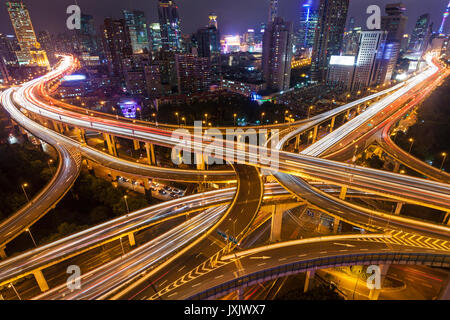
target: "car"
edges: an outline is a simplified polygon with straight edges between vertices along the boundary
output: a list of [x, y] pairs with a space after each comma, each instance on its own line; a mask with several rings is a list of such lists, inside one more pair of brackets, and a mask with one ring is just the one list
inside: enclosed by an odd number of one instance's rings
[[165, 195], [168, 193], [166, 191], [161, 189], [162, 190], [157, 191], [159, 192], [159, 194]]

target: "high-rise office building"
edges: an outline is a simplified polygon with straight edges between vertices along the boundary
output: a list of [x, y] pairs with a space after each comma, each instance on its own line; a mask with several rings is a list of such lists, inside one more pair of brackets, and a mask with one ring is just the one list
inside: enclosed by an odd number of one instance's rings
[[438, 32], [439, 32], [440, 35], [445, 35], [446, 33], [445, 27], [446, 21], [448, 17], [450, 14], [450, 0], [449, 2], [446, 9], [443, 14], [443, 18]]
[[49, 63], [47, 57], [46, 52], [40, 49], [40, 45], [37, 40], [36, 36], [28, 10], [25, 4], [21, 1], [10, 1], [6, 3], [8, 11], [16, 36], [20, 49], [16, 54], [19, 64], [34, 65], [49, 67]]
[[103, 32], [103, 40], [106, 57], [109, 63], [110, 73], [117, 78], [123, 79], [124, 75], [124, 59], [132, 56], [132, 51], [131, 42], [125, 20], [121, 19], [117, 20], [109, 18], [104, 19]]
[[0, 34], [0, 57], [3, 57], [4, 60], [7, 65], [16, 65], [17, 63], [17, 58], [15, 54], [15, 49], [12, 42], [10, 38], [15, 36], [10, 35]]
[[213, 13], [210, 13], [209, 16], [209, 21], [208, 25], [209, 27], [213, 27], [214, 26], [217, 30], [218, 28], [218, 22], [217, 18], [218, 18], [217, 14]]
[[178, 87], [178, 94], [189, 94], [209, 90], [211, 83], [211, 77], [210, 60], [207, 58], [200, 57], [190, 54], [176, 54], [175, 57], [177, 73]]
[[362, 30], [361, 27], [356, 27], [344, 33], [343, 42], [343, 46], [342, 51], [344, 56], [345, 55], [356, 56], [358, 52], [359, 46], [359, 41]]
[[151, 45], [151, 51], [155, 52], [159, 51], [162, 47], [161, 34], [160, 24], [158, 23], [152, 23], [151, 25], [150, 23], [149, 29]]
[[96, 32], [93, 15], [83, 14], [81, 16], [81, 28], [77, 32], [78, 40], [80, 45], [79, 50], [83, 53], [88, 53], [94, 55], [99, 53], [99, 46], [96, 35]]
[[215, 26], [211, 26], [205, 28], [199, 29], [195, 35], [195, 37], [197, 44], [197, 52], [199, 57], [204, 57], [209, 59], [210, 61], [212, 75], [212, 79], [214, 83], [220, 83], [221, 63], [220, 55], [221, 55], [220, 33]]
[[349, 0], [320, 0], [318, 18], [318, 22], [314, 39], [314, 45], [312, 55], [312, 79], [320, 82], [326, 80], [329, 62], [332, 55], [340, 55], [342, 48], [343, 37], [345, 28], [349, 4]]
[[356, 56], [350, 55], [344, 55], [340, 56], [331, 56], [328, 71], [327, 80], [327, 84], [333, 87], [340, 88], [344, 90], [351, 90], [353, 78], [355, 70], [355, 60]]
[[281, 17], [276, 17], [273, 22], [269, 23], [264, 33], [263, 46], [263, 75], [268, 88], [273, 90], [280, 91], [288, 89], [290, 85], [291, 66], [293, 42], [293, 27], [291, 22], [285, 22]]
[[426, 49], [429, 39], [430, 33], [429, 35], [430, 27], [430, 14], [422, 14], [418, 19], [413, 30], [409, 44], [408, 50], [414, 52], [422, 52]]
[[302, 4], [301, 9], [301, 13], [300, 24], [298, 32], [298, 37], [297, 48], [312, 48], [314, 44], [315, 29], [317, 25], [318, 21], [318, 9], [314, 5], [312, 0], [307, 0]]
[[171, 0], [159, 0], [158, 12], [161, 34], [162, 49], [168, 51], [177, 51], [181, 49], [181, 37], [180, 18], [178, 12], [178, 6]]
[[0, 54], [0, 85], [5, 85], [9, 84], [12, 80], [11, 78], [5, 62], [5, 60]]
[[381, 22], [381, 30], [389, 31], [387, 41], [391, 42], [394, 41], [399, 42], [401, 41], [406, 29], [406, 24], [408, 19], [405, 13], [407, 8], [401, 3], [394, 3], [392, 4], [387, 4], [385, 8], [385, 13], [386, 11], [387, 16], [383, 16]]
[[148, 36], [146, 19], [145, 18], [145, 13], [141, 11], [132, 11], [124, 10], [123, 14], [125, 22], [128, 28], [129, 34], [130, 36], [132, 49], [134, 54], [139, 54], [150, 50], [149, 38]]
[[268, 21], [269, 23], [274, 21], [274, 20], [278, 15], [278, 0], [270, 0], [269, 11], [269, 16]]
[[377, 79], [377, 71], [376, 67], [382, 65], [376, 63], [377, 58], [382, 58], [383, 50], [384, 52], [388, 31], [371, 30], [373, 31], [363, 31], [360, 33], [358, 54], [357, 53], [354, 76], [352, 83], [352, 91], [360, 90], [376, 83]]

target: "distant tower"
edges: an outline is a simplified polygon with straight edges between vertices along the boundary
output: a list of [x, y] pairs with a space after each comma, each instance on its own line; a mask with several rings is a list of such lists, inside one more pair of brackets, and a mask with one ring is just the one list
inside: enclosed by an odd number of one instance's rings
[[278, 15], [278, 0], [270, 0], [269, 15], [269, 23], [274, 21], [275, 17], [279, 16]]
[[218, 28], [217, 15], [214, 13], [210, 13], [209, 16], [209, 27], [214, 26], [217, 30]]
[[422, 52], [426, 47], [428, 43], [429, 38], [430, 22], [430, 14], [422, 14], [418, 19], [412, 33], [409, 45], [409, 50], [416, 52]]
[[178, 11], [178, 7], [173, 0], [159, 0], [158, 11], [159, 21], [160, 25], [162, 48], [166, 51], [176, 51], [181, 50], [181, 36], [180, 19]]
[[443, 15], [443, 19], [441, 25], [439, 29], [439, 34], [443, 34], [444, 33], [444, 29], [446, 20], [450, 13], [450, 2], [449, 2], [447, 7], [446, 10]]

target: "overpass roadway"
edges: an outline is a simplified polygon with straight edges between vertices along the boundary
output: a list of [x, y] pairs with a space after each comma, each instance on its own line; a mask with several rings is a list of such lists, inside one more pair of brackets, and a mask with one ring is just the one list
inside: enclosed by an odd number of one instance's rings
[[[310, 178], [332, 184], [343, 186], [350, 186], [355, 189], [393, 198], [397, 200], [431, 207], [440, 210], [450, 210], [450, 191], [447, 185], [415, 178], [402, 176], [371, 169], [351, 166], [323, 159], [319, 159], [280, 151], [278, 161], [275, 154], [271, 154], [272, 158], [264, 155], [270, 154], [269, 150], [263, 147], [254, 148], [260, 154], [246, 150], [236, 150], [236, 147], [246, 148], [245, 144], [235, 143], [232, 149], [225, 147], [225, 154], [234, 152], [239, 157], [246, 160], [242, 162], [250, 165], [255, 164], [260, 167], [270, 170], [275, 166], [280, 171], [306, 178]], [[125, 124], [111, 120], [97, 119], [88, 115], [72, 114], [70, 112], [55, 108], [48, 111], [49, 106], [36, 101], [32, 92], [42, 79], [38, 79], [19, 89], [15, 96], [19, 104], [31, 111], [51, 119], [92, 130], [100, 131], [116, 135], [172, 147], [176, 146], [180, 141], [172, 137], [170, 133], [159, 129], [145, 128], [141, 126]], [[411, 87], [420, 82], [430, 74], [430, 69], [412, 79], [408, 84], [397, 90], [393, 95], [405, 94]], [[192, 142], [193, 152], [203, 152], [206, 143]]]
[[[450, 253], [436, 249], [426, 249], [385, 242], [389, 237], [382, 235], [342, 235], [340, 236], [304, 239], [279, 243], [235, 253], [223, 257], [215, 268], [211, 268], [203, 272], [192, 272], [186, 275], [176, 283], [166, 287], [149, 298], [153, 300], [158, 299], [213, 299], [234, 291], [262, 282], [293, 274], [312, 270], [349, 265], [391, 264], [423, 264], [441, 267], [450, 267]], [[378, 241], [364, 241], [371, 238]]]
[[[55, 174], [47, 185], [37, 194], [23, 207], [18, 211], [0, 223], [0, 250], [3, 251], [5, 246], [32, 225], [54, 207], [57, 202], [59, 202], [70, 189], [77, 178], [81, 167], [81, 157], [78, 151], [69, 145], [61, 143], [52, 137], [46, 135], [30, 126], [29, 131], [35, 136], [53, 146], [58, 154], [59, 160], [59, 164]], [[22, 117], [14, 113], [13, 119], [22, 126]], [[6, 95], [2, 95], [1, 100], [2, 104], [7, 108]]]

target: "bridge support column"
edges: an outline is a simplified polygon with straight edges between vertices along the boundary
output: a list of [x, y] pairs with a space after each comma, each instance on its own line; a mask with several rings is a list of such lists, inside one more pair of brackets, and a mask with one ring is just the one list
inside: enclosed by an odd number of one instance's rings
[[6, 259], [7, 257], [5, 250], [5, 248], [3, 247], [1, 248], [0, 249], [0, 258], [2, 259]]
[[38, 284], [41, 291], [44, 292], [48, 290], [49, 290], [49, 288], [46, 280], [41, 270], [36, 270], [38, 271], [33, 272], [35, 278]]
[[[447, 225], [450, 225], [450, 219], [447, 218], [449, 218], [450, 212], [446, 212], [446, 213], [443, 220], [443, 224], [446, 224], [446, 221], [447, 221]], [[448, 219], [448, 222], [447, 220]]]
[[443, 285], [440, 292], [439, 296], [439, 300], [450, 300], [450, 274], [447, 278], [446, 282]]
[[236, 291], [237, 299], [238, 300], [244, 300], [244, 290], [241, 288], [240, 288]]
[[346, 118], [348, 122], [350, 115], [350, 110], [347, 110], [345, 120], [344, 118], [344, 123]]
[[339, 217], [335, 217], [334, 220], [333, 227], [333, 231], [335, 234], [338, 233], [339, 229], [339, 227], [341, 219]]
[[136, 245], [134, 233], [129, 233], [128, 236], [130, 246], [134, 246]]
[[281, 235], [282, 221], [284, 210], [283, 206], [277, 205], [273, 205], [272, 208], [272, 213], [271, 230], [271, 234], [270, 241], [273, 242], [280, 241], [281, 239]]
[[59, 133], [61, 133], [60, 130], [58, 123], [56, 121], [52, 121], [53, 126], [55, 131]]
[[369, 299], [372, 300], [378, 300], [380, 294], [383, 287], [383, 283], [386, 276], [388, 272], [390, 265], [391, 264], [381, 264], [383, 265], [379, 265], [380, 269], [380, 275], [381, 279], [380, 280], [380, 284], [381, 288], [380, 289], [376, 289], [376, 288], [370, 290], [369, 295]]
[[400, 168], [400, 164], [399, 162], [395, 162], [394, 168], [393, 172], [396, 173], [398, 173]]
[[82, 142], [87, 143], [86, 134], [84, 129], [80, 128], [79, 131], [80, 129], [80, 138]]
[[347, 187], [343, 186], [342, 188], [341, 186], [340, 196], [338, 197], [342, 200], [345, 200], [347, 191]]
[[298, 135], [296, 136], [295, 145], [295, 150], [298, 150], [300, 145], [300, 135]]
[[396, 206], [395, 213], [397, 215], [399, 215], [401, 212], [403, 205], [403, 203], [402, 202], [398, 202]]
[[140, 142], [137, 140], [133, 140], [134, 149], [135, 151], [140, 150]]
[[312, 143], [315, 143], [317, 140], [318, 130], [318, 126], [315, 126], [314, 129]]
[[117, 152], [113, 136], [112, 136], [108, 134], [104, 133], [103, 136], [105, 141], [106, 141], [109, 154], [113, 156], [117, 156]]
[[313, 287], [313, 285], [315, 274], [315, 270], [310, 270], [306, 272], [306, 277], [304, 287], [304, 292], [309, 292], [307, 291]]
[[330, 133], [333, 132], [335, 124], [336, 117], [334, 116], [333, 118], [332, 116], [330, 128]]
[[154, 145], [149, 143], [145, 143], [145, 144], [147, 155], [149, 165], [156, 165], [156, 160], [155, 156]]
[[197, 170], [205, 170], [205, 162], [202, 154], [198, 153], [195, 154], [196, 160]]

